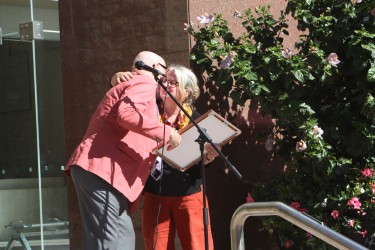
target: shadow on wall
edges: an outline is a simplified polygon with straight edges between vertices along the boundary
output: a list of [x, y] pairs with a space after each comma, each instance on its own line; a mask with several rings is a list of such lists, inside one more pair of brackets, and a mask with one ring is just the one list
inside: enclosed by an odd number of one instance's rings
[[[274, 158], [272, 154], [265, 149], [265, 139], [258, 135], [264, 134], [269, 127], [273, 125], [272, 120], [267, 117], [262, 117], [257, 106], [248, 101], [244, 107], [240, 107], [234, 104], [228, 96], [229, 91], [219, 90], [216, 84], [209, 80], [199, 72], [198, 68], [193, 66], [194, 71], [198, 78], [201, 85], [201, 94], [195, 104], [198, 112], [203, 113], [210, 109], [218, 113], [241, 130], [242, 134], [226, 145], [222, 148], [222, 152], [241, 174], [244, 179], [240, 180], [231, 172], [226, 174], [226, 167], [222, 159], [216, 159], [207, 170], [206, 174], [207, 194], [210, 206], [211, 222], [215, 247], [217, 249], [230, 249], [230, 222], [233, 214], [238, 207], [246, 202], [246, 197], [255, 184], [263, 183], [282, 170], [282, 166], [278, 160]], [[245, 225], [245, 238], [253, 248], [251, 249], [278, 249], [274, 239], [270, 239], [269, 234], [260, 232], [258, 230], [261, 226], [260, 218], [249, 218]]]

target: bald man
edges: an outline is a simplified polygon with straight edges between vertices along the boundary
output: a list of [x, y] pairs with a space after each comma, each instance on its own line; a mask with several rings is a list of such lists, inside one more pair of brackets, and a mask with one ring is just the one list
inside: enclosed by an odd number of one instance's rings
[[143, 51], [136, 56], [132, 69], [138, 73], [130, 80], [117, 85], [108, 91], [91, 117], [85, 136], [73, 152], [65, 168], [65, 173], [72, 178], [76, 189], [83, 226], [83, 237], [84, 249], [88, 250], [103, 249], [110, 249], [133, 250], [135, 246], [135, 235], [130, 215], [136, 207], [137, 201], [140, 196], [155, 160], [155, 155], [150, 152], [160, 143], [167, 142], [171, 150], [181, 142], [181, 137], [175, 129], [165, 125], [159, 121], [155, 93], [157, 85], [153, 73], [143, 70], [139, 70], [134, 67], [135, 61], [142, 61], [163, 73], [164, 69], [161, 65], [165, 65], [164, 59], [153, 52]]

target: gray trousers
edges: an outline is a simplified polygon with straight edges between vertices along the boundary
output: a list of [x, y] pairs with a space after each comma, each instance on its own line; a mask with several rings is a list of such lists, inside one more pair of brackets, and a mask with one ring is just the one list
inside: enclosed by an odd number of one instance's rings
[[125, 196], [120, 193], [108, 183], [99, 177], [77, 166], [72, 166], [71, 170], [71, 174], [75, 187], [78, 199], [83, 227], [83, 241], [85, 250], [135, 250], [135, 235], [133, 225], [129, 214], [128, 201]]

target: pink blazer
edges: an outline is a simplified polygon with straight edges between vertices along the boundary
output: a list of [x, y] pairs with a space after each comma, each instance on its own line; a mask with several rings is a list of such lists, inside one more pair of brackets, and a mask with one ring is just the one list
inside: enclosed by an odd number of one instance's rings
[[83, 139], [73, 152], [66, 166], [65, 171], [68, 176], [70, 175], [70, 166], [77, 165], [97, 175], [109, 183], [126, 197], [130, 202], [134, 202], [140, 195], [150, 173], [150, 169], [156, 157], [151, 152], [154, 147], [158, 145], [156, 141], [162, 141], [164, 137], [166, 142], [170, 136], [171, 127], [163, 125], [159, 120], [155, 94], [157, 84], [151, 77], [147, 76], [137, 75], [131, 80], [120, 84], [110, 89], [106, 94], [91, 118], [85, 135]]

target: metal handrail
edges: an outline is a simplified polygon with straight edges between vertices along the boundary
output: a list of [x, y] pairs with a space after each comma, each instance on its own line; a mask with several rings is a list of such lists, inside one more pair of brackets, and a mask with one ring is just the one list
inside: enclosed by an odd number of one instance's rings
[[232, 217], [230, 229], [231, 237], [231, 250], [245, 250], [243, 229], [244, 223], [249, 216], [279, 216], [297, 226], [335, 247], [339, 249], [357, 250], [368, 249], [363, 246], [350, 239], [331, 229], [293, 208], [281, 202], [256, 202], [252, 203], [247, 203], [240, 206], [234, 213]]

